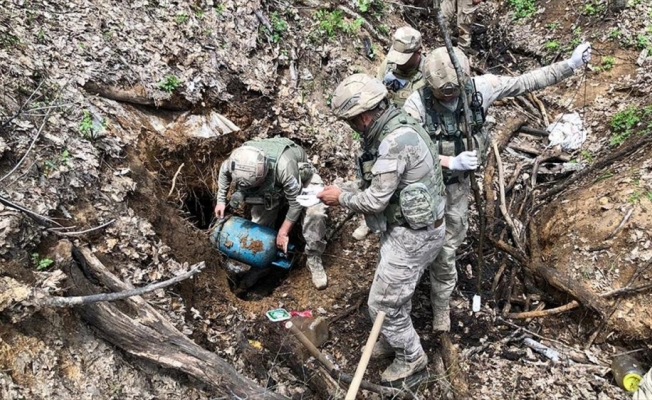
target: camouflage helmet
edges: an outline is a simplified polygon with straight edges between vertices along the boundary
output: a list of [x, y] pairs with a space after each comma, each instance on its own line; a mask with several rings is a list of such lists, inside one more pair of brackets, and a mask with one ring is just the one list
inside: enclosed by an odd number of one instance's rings
[[387, 97], [388, 92], [384, 84], [379, 80], [367, 74], [359, 73], [350, 76], [345, 79], [339, 84], [334, 93], [332, 100], [332, 109], [336, 117], [346, 120], [350, 119], [366, 111], [374, 109], [381, 101]]
[[267, 158], [262, 150], [252, 146], [245, 145], [234, 150], [230, 156], [228, 167], [233, 180], [239, 188], [257, 187], [263, 183], [268, 171]]
[[[424, 67], [424, 76], [429, 86], [434, 89], [438, 89], [443, 87], [448, 84], [451, 84], [459, 87], [459, 85], [456, 73], [447, 50], [445, 47], [439, 47], [433, 51], [427, 56]], [[470, 65], [467, 56], [459, 49], [454, 46], [454, 50], [463, 72], [470, 77]]]

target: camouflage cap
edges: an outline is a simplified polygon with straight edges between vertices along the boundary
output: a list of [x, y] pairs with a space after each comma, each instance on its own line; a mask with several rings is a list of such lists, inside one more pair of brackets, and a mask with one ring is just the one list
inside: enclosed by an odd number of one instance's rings
[[387, 56], [388, 62], [400, 65], [407, 63], [408, 61], [417, 50], [421, 48], [421, 36], [420, 32], [408, 26], [405, 26], [398, 29], [394, 34], [392, 46]]
[[[427, 56], [424, 67], [424, 76], [429, 86], [434, 89], [438, 89], [449, 83], [458, 86], [459, 85], [456, 73], [447, 50], [445, 47], [439, 47], [433, 51]], [[470, 77], [470, 66], [469, 61], [465, 54], [455, 46], [454, 50], [463, 72]]]
[[388, 94], [386, 87], [381, 81], [367, 74], [359, 73], [350, 76], [345, 79], [339, 84], [334, 93], [331, 103], [333, 111], [336, 117], [346, 120], [350, 119], [364, 112], [375, 108]]
[[230, 156], [228, 166], [230, 172], [233, 180], [238, 188], [258, 187], [263, 183], [268, 171], [267, 158], [262, 150], [252, 146], [245, 145], [234, 150]]

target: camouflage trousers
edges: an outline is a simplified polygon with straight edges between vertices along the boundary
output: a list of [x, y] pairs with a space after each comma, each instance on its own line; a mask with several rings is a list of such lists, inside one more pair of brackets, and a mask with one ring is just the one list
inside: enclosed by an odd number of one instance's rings
[[652, 400], [652, 369], [646, 373], [641, 381], [640, 381], [638, 390], [634, 392], [632, 400]]
[[[326, 248], [326, 207], [321, 202], [316, 205], [311, 207], [305, 208], [301, 215], [301, 225], [303, 238], [306, 242], [305, 254], [309, 256], [314, 255], [321, 256]], [[274, 228], [282, 203], [270, 210], [266, 210], [264, 206], [260, 205], [253, 206], [251, 210], [252, 218], [252, 222], [262, 225]], [[323, 186], [323, 182], [321, 178], [318, 174], [314, 173], [310, 181], [303, 185], [307, 187], [314, 185], [319, 185]]]
[[380, 259], [376, 269], [373, 283], [371, 287], [368, 302], [370, 318], [374, 321], [379, 311], [384, 311], [386, 315], [381, 331], [382, 335], [396, 352], [396, 357], [400, 360], [411, 362], [423, 354], [423, 350], [418, 335], [413, 326], [410, 315], [412, 306], [412, 297], [416, 287], [428, 265], [435, 259], [443, 243], [445, 235], [445, 224], [439, 227], [422, 230], [415, 230], [398, 226], [390, 226], [386, 232], [381, 233], [380, 244]]
[[445, 240], [442, 248], [435, 260], [430, 266], [431, 296], [431, 301], [433, 308], [448, 308], [450, 297], [457, 281], [456, 258], [456, 251], [465, 239], [468, 228], [468, 198], [470, 190], [470, 177], [460, 178], [460, 183], [446, 185], [446, 192], [447, 200], [445, 213], [446, 231]]
[[471, 25], [473, 21], [473, 14], [478, 6], [474, 5], [473, 4], [472, 0], [442, 0], [441, 7], [444, 17], [448, 21], [454, 21], [459, 30], [458, 48], [459, 47], [466, 52], [470, 49], [471, 43]]

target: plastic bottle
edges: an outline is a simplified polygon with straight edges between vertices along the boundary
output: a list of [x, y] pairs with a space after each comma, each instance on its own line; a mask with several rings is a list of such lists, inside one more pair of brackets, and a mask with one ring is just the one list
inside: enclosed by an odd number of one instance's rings
[[618, 385], [626, 391], [629, 392], [633, 392], [637, 390], [640, 382], [645, 372], [638, 360], [626, 354], [615, 357], [612, 361], [611, 367], [613, 375]]

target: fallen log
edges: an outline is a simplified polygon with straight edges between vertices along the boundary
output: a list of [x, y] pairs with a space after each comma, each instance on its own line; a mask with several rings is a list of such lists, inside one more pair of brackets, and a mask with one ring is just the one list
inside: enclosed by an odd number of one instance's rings
[[121, 102], [154, 107], [175, 111], [183, 111], [188, 110], [193, 106], [190, 102], [178, 96], [173, 96], [169, 99], [163, 100], [155, 100], [147, 93], [144, 87], [140, 85], [136, 85], [130, 88], [123, 88], [101, 84], [96, 82], [89, 81], [84, 84], [83, 88], [89, 93], [98, 95], [105, 98]]
[[[286, 398], [258, 385], [248, 378], [240, 374], [224, 360], [213, 353], [200, 347], [179, 331], [140, 296], [135, 296], [121, 301], [119, 305], [104, 302], [82, 305], [74, 308], [81, 317], [98, 330], [99, 335], [126, 352], [160, 365], [186, 373], [220, 391], [222, 395], [232, 398], [280, 399]], [[73, 248], [73, 257], [98, 279], [100, 283], [114, 291], [123, 291], [133, 289], [132, 285], [121, 281], [114, 275], [86, 248]], [[76, 284], [69, 290], [77, 295], [94, 294], [97, 290], [77, 267], [70, 267], [71, 281]]]
[[469, 388], [462, 370], [460, 366], [460, 358], [456, 349], [453, 345], [451, 340], [447, 332], [443, 332], [439, 337], [441, 346], [441, 354], [447, 373], [448, 380], [451, 384], [455, 399], [469, 399], [470, 397]]

